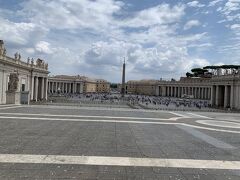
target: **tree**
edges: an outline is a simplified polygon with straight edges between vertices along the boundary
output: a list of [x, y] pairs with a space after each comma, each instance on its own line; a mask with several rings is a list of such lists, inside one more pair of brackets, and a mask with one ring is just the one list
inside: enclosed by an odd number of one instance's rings
[[193, 74], [189, 72], [187, 72], [186, 75], [186, 77], [193, 77]]
[[191, 70], [195, 77], [199, 77], [203, 76], [205, 72], [209, 72], [208, 71], [207, 69], [198, 68], [194, 68]]

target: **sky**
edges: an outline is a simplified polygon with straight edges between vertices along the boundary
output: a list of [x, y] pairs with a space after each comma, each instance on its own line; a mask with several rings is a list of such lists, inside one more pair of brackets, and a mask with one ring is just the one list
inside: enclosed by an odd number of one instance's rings
[[151, 79], [165, 79], [178, 78], [193, 68], [209, 65], [234, 64], [240, 64], [240, 0], [203, 0], [199, 1], [183, 0], [89, 0], [0, 0], [0, 39], [4, 40], [7, 51], [7, 55], [13, 57], [15, 52], [19, 52], [25, 61], [28, 57], [44, 59], [49, 65], [50, 76], [59, 74], [74, 75], [78, 74], [96, 78], [102, 78], [112, 82], [121, 82], [121, 75], [123, 59], [126, 58], [126, 80]]

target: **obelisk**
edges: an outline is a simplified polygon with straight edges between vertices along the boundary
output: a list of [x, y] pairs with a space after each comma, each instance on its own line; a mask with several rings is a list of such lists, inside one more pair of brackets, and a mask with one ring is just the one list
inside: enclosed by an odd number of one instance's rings
[[125, 61], [125, 57], [124, 59], [123, 67], [122, 76], [122, 81], [121, 94], [123, 98], [125, 94], [125, 68], [126, 66]]

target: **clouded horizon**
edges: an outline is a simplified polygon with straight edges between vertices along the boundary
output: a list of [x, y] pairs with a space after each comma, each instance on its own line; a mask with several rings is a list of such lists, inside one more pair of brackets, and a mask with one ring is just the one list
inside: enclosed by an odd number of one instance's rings
[[195, 67], [200, 67], [213, 64], [240, 64], [240, 0], [203, 0], [199, 1], [179, 0], [166, 1], [162, 0], [124, 0], [120, 1], [110, 0], [10, 0], [6, 1], [0, 0], [0, 39], [4, 40], [8, 56], [12, 56], [16, 52], [20, 52], [23, 59], [29, 57], [45, 59], [49, 64], [50, 75], [64, 74], [71, 75], [79, 74], [95, 78], [103, 78], [112, 82], [120, 82], [123, 57], [127, 58], [126, 80], [143, 79], [178, 78]]

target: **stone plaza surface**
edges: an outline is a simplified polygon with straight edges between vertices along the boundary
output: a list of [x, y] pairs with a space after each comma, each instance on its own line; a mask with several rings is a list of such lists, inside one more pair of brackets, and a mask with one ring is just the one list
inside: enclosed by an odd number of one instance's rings
[[196, 179], [218, 180], [225, 179], [240, 180], [240, 114], [231, 113], [190, 112], [143, 110], [136, 110], [124, 108], [105, 108], [35, 105], [24, 106], [2, 105], [0, 109], [0, 179], [130, 179], [185, 179], [189, 180]]

